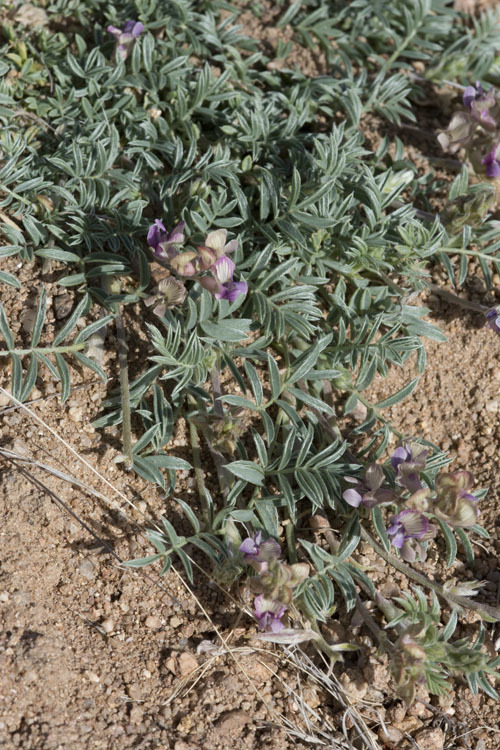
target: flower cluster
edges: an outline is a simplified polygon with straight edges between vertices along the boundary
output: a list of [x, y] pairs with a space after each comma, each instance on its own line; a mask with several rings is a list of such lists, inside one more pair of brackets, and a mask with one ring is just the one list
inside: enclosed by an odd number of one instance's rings
[[470, 491], [473, 485], [473, 475], [467, 471], [443, 472], [436, 477], [434, 491], [423, 486], [420, 474], [425, 468], [427, 451], [408, 445], [398, 447], [391, 459], [391, 464], [395, 470], [397, 483], [409, 491], [411, 496], [399, 499], [404, 503], [404, 508], [391, 519], [386, 533], [391, 537], [392, 544], [399, 550], [403, 559], [410, 561], [425, 559], [425, 548], [421, 545], [435, 536], [437, 529], [429, 520], [430, 515], [442, 520], [453, 527], [466, 528], [473, 526], [479, 514], [477, 499]]
[[[182, 248], [185, 242], [184, 221], [180, 222], [168, 233], [163, 222], [157, 219], [148, 231], [147, 242], [158, 259], [166, 263], [177, 276], [195, 279], [217, 299], [225, 299], [232, 303], [241, 295], [245, 295], [249, 289], [245, 281], [233, 281], [235, 263], [227, 256], [238, 248], [238, 239], [227, 242], [227, 229], [222, 229], [210, 232], [206, 237], [203, 245], [193, 248]], [[154, 310], [164, 311], [157, 314], [163, 314], [165, 309], [181, 302], [184, 298], [185, 289], [181, 283], [171, 280], [167, 290], [170, 297]], [[160, 289], [150, 305], [164, 292]]]
[[117, 44], [115, 51], [116, 58], [126, 59], [135, 41], [142, 33], [144, 28], [142, 23], [131, 20], [125, 22], [123, 29], [119, 29], [112, 25], [107, 26], [107, 31], [115, 37]]
[[476, 172], [485, 174], [488, 178], [495, 178], [500, 177], [500, 138], [499, 134], [500, 120], [500, 103], [495, 89], [491, 88], [486, 92], [478, 81], [475, 86], [466, 87], [463, 94], [464, 110], [454, 113], [447, 130], [438, 136], [438, 140], [444, 150], [453, 152], [462, 147], [466, 148], [467, 154]]
[[473, 526], [479, 514], [477, 499], [471, 492], [474, 477], [468, 471], [442, 472], [436, 477], [434, 491], [424, 485], [421, 474], [425, 471], [428, 451], [420, 446], [406, 443], [395, 450], [390, 460], [396, 483], [402, 489], [398, 491], [383, 486], [385, 477], [382, 467], [377, 464], [370, 464], [365, 471], [362, 481], [352, 477], [344, 477], [345, 481], [353, 485], [344, 491], [343, 498], [347, 504], [357, 508], [363, 506], [369, 509], [382, 504], [398, 505], [398, 512], [389, 518], [389, 524], [386, 531], [393, 545], [406, 561], [425, 560], [426, 549], [423, 543], [433, 539], [437, 532], [437, 527], [431, 523], [432, 517], [443, 520], [452, 527], [465, 528]]
[[286, 611], [293, 597], [292, 589], [305, 580], [309, 573], [309, 565], [305, 563], [297, 563], [290, 565], [280, 560], [281, 548], [278, 542], [272, 538], [264, 540], [260, 531], [255, 536], [245, 539], [238, 548], [244, 562], [250, 565], [257, 574], [250, 579], [250, 586], [253, 592], [257, 595], [254, 600], [254, 613], [260, 630], [275, 633], [279, 633], [285, 627], [281, 619]]

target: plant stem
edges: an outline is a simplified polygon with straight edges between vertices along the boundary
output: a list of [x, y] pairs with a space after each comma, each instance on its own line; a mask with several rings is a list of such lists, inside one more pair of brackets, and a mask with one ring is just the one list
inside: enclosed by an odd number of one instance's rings
[[296, 547], [295, 532], [294, 525], [291, 519], [289, 518], [285, 526], [285, 533], [287, 545], [289, 559], [292, 564], [297, 562], [297, 554]]
[[0, 350], [0, 356], [10, 356], [11, 354], [15, 354], [21, 357], [38, 353], [43, 354], [70, 353], [69, 352], [79, 351], [86, 348], [87, 342], [80, 342], [82, 343], [53, 347], [45, 347], [25, 349]]
[[190, 438], [192, 451], [195, 476], [196, 481], [206, 525], [210, 526], [210, 510], [207, 501], [207, 492], [204, 480], [201, 458], [201, 452], [198, 432], [193, 421], [189, 420]]
[[131, 469], [133, 464], [131, 421], [130, 397], [128, 371], [128, 348], [120, 307], [115, 315], [115, 322], [118, 345], [119, 375], [120, 384], [122, 415], [122, 429], [123, 451], [126, 457], [126, 461], [125, 465], [127, 469]]
[[446, 290], [442, 289], [438, 286], [433, 284], [429, 284], [429, 290], [434, 294], [438, 295], [451, 304], [475, 311], [476, 312], [484, 314], [489, 308], [486, 306], [463, 299], [452, 293]]
[[220, 379], [220, 356], [218, 355], [215, 363], [211, 371], [211, 376], [214, 407], [214, 412], [218, 417], [223, 418], [224, 414], [222, 400], [221, 402], [222, 393]]

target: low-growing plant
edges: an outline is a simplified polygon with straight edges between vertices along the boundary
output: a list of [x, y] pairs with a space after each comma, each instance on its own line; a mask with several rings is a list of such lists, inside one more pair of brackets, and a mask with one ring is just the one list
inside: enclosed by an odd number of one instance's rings
[[[440, 694], [449, 674], [466, 674], [471, 689], [497, 695], [487, 678], [498, 666], [481, 651], [483, 628], [474, 643], [451, 639], [462, 610], [472, 608], [486, 620], [500, 619], [497, 609], [470, 600], [476, 589], [436, 584], [415, 568], [439, 536], [445, 542], [447, 567], [461, 554], [469, 566], [475, 557], [469, 535], [488, 536], [478, 522], [478, 493], [468, 468], [444, 472], [450, 459], [428, 441], [397, 435], [401, 445], [384, 461], [393, 430], [383, 411], [411, 396], [427, 363], [423, 339], [445, 340], [439, 328], [425, 320], [428, 310], [414, 302], [414, 293], [427, 289], [430, 265], [441, 264], [458, 287], [467, 279], [469, 258], [479, 261], [488, 287], [500, 266], [497, 225], [487, 218], [495, 197], [487, 178], [496, 176], [497, 99], [487, 82], [498, 83], [497, 23], [492, 13], [472, 23], [442, 0], [328, 2], [319, 0], [282, 5], [277, 25], [292, 28], [295, 45], [320, 50], [329, 72], [311, 77], [287, 61], [288, 45], [278, 66], [238, 26], [238, 11], [220, 0], [120, 3], [97, 1], [57, 0], [47, 3], [34, 28], [19, 23], [14, 10], [3, 12], [0, 72], [0, 214], [5, 241], [0, 256], [52, 269], [61, 288], [73, 291], [75, 309], [51, 341], [44, 334], [48, 298], [42, 285], [30, 341], [22, 341], [0, 306], [1, 357], [11, 358], [13, 396], [26, 401], [41, 372], [60, 381], [62, 402], [70, 396], [72, 365], [87, 367], [106, 379], [99, 355], [112, 323], [118, 336], [120, 388], [110, 392], [94, 425], [101, 430], [122, 424], [125, 464], [172, 496], [178, 471], [193, 468], [199, 494], [195, 505], [176, 499], [194, 531], [182, 537], [167, 518], [147, 535], [157, 553], [128, 563], [137, 568], [160, 561], [165, 574], [176, 556], [193, 581], [192, 549], [207, 555], [219, 585], [248, 587], [261, 637], [288, 644], [311, 639], [334, 660], [353, 645], [327, 643], [321, 624], [372, 599], [388, 633], [371, 618], [382, 648], [396, 656], [393, 669], [400, 695], [410, 702], [419, 681]], [[432, 171], [422, 175], [407, 156], [397, 128], [420, 120], [423, 80], [412, 68], [416, 60], [435, 84], [449, 78], [480, 82], [465, 89], [463, 112], [447, 132], [445, 145], [467, 145], [457, 127], [491, 141], [480, 153], [486, 183], [470, 186], [467, 166], [453, 179], [442, 215], [429, 214], [429, 198], [443, 188]], [[419, 587], [392, 603], [383, 599], [355, 555], [361, 540]], [[374, 404], [365, 395], [375, 376], [409, 364], [414, 356], [418, 373], [397, 392]], [[180, 418], [188, 424], [193, 466], [168, 451]], [[148, 334], [147, 353], [128, 378], [131, 358], [126, 341], [140, 329]], [[347, 415], [362, 403], [367, 415], [348, 435], [338, 414]], [[206, 447], [220, 486], [205, 485], [201, 447]], [[382, 136], [373, 150], [364, 139], [367, 118], [378, 122]], [[21, 288], [14, 266], [0, 272], [0, 283]], [[500, 331], [497, 312], [489, 313], [488, 324]]]

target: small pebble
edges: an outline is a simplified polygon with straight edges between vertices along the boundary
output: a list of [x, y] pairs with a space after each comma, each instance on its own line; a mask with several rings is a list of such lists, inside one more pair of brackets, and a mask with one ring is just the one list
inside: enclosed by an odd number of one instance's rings
[[161, 622], [160, 618], [156, 616], [151, 615], [146, 618], [145, 622], [145, 626], [152, 629], [159, 629], [161, 626]]
[[71, 407], [68, 412], [69, 416], [70, 419], [75, 422], [81, 422], [83, 417], [83, 408], [79, 407]]
[[130, 719], [131, 723], [136, 724], [140, 724], [142, 721], [144, 712], [142, 707], [136, 704], [132, 708], [130, 712]]
[[105, 619], [101, 624], [102, 629], [107, 633], [109, 634], [109, 633], [113, 632], [115, 625], [114, 626], [114, 621], [111, 619]]
[[4, 407], [8, 405], [10, 402], [10, 397], [8, 393], [0, 393], [0, 407]]
[[73, 300], [72, 296], [66, 293], [63, 293], [54, 297], [53, 304], [56, 319], [61, 320], [68, 316], [72, 309], [73, 305]]
[[415, 736], [415, 739], [418, 745], [428, 750], [443, 750], [444, 744], [444, 735], [441, 729], [437, 728], [425, 728], [418, 731]]
[[379, 740], [384, 744], [384, 746], [388, 750], [392, 750], [396, 748], [403, 739], [403, 733], [395, 727], [386, 724], [385, 729], [381, 726], [378, 733]]
[[498, 410], [498, 400], [494, 399], [492, 399], [486, 403], [485, 408], [486, 411], [492, 413], [496, 413]]
[[142, 691], [140, 685], [136, 683], [130, 685], [127, 690], [129, 697], [133, 700], [137, 701], [142, 699]]
[[198, 667], [198, 663], [195, 657], [191, 654], [187, 652], [183, 652], [178, 658], [179, 670], [181, 675], [184, 676], [189, 674], [194, 671]]
[[79, 571], [81, 575], [90, 580], [90, 579], [94, 578], [95, 574], [95, 567], [91, 560], [86, 559], [82, 561], [79, 565]]

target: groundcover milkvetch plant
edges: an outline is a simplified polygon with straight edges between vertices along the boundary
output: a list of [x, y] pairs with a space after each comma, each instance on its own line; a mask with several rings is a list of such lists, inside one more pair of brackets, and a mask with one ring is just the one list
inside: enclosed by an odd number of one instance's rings
[[[452, 638], [461, 610], [472, 607], [486, 620], [499, 618], [497, 611], [470, 598], [481, 584], [438, 585], [416, 569], [431, 545], [441, 544], [449, 566], [459, 553], [472, 565], [470, 534], [487, 534], [477, 523], [481, 496], [467, 467], [447, 473], [448, 458], [423, 440], [406, 440], [387, 458], [391, 429], [383, 410], [411, 395], [419, 377], [376, 405], [364, 395], [375, 375], [404, 364], [415, 353], [419, 374], [425, 367], [424, 337], [444, 339], [411, 295], [426, 288], [429, 263], [442, 263], [454, 284], [464, 283], [471, 255], [481, 263], [487, 285], [499, 267], [497, 226], [486, 218], [493, 199], [490, 184], [469, 185], [466, 167], [453, 182], [442, 217], [428, 217], [429, 199], [440, 186], [432, 172], [419, 176], [396, 134], [403, 120], [419, 124], [423, 82], [410, 70], [417, 59], [435, 83], [453, 79], [470, 89], [465, 105], [468, 124], [488, 132], [488, 117], [497, 117], [487, 88], [498, 81], [498, 23], [491, 14], [472, 24], [441, 0], [400, 0], [380, 7], [369, 0], [328, 3], [318, 0], [284, 6], [278, 24], [291, 24], [296, 44], [321, 50], [329, 73], [310, 78], [285, 62], [291, 47], [281, 42], [275, 56], [285, 61], [277, 68], [237, 26], [237, 14], [218, 1], [157, 3], [139, 0], [123, 10], [118, 2], [57, 0], [44, 4], [49, 25], [26, 29], [9, 12], [3, 16], [0, 73], [0, 215], [4, 240], [0, 256], [29, 264], [50, 263], [61, 288], [73, 290], [74, 309], [51, 341], [43, 332], [48, 299], [42, 284], [31, 340], [15, 335], [5, 310], [0, 308], [1, 355], [12, 361], [12, 393], [26, 401], [39, 375], [60, 379], [62, 400], [70, 395], [72, 362], [105, 376], [96, 353], [114, 324], [119, 345], [120, 388], [111, 392], [94, 424], [102, 430], [121, 423], [125, 464], [172, 495], [178, 470], [192, 467], [166, 449], [180, 417], [187, 421], [199, 496], [195, 506], [174, 495], [194, 530], [182, 537], [165, 517], [162, 530], [147, 533], [157, 553], [131, 563], [137, 567], [161, 560], [163, 573], [177, 556], [192, 580], [191, 549], [209, 556], [220, 585], [248, 587], [251, 608], [263, 638], [291, 644], [309, 638], [334, 659], [352, 644], [330, 644], [323, 637], [322, 624], [337, 613], [349, 613], [367, 597], [375, 602], [388, 633], [380, 636], [381, 647], [399, 658], [392, 660], [400, 694], [410, 702], [421, 680], [435, 693], [444, 691], [448, 674], [465, 674], [472, 689], [497, 695], [487, 678], [497, 663], [481, 651], [484, 628], [473, 643]], [[355, 558], [361, 539], [414, 583], [414, 594], [386, 602]], [[149, 356], [131, 381], [126, 340], [139, 327], [148, 332]], [[350, 445], [337, 421], [337, 403], [348, 414], [360, 401], [367, 409]], [[361, 134], [368, 115], [392, 126], [372, 151]], [[206, 444], [220, 484], [216, 493], [205, 486], [200, 449]], [[1, 283], [20, 288], [14, 265], [0, 271]], [[497, 161], [493, 147], [482, 156], [485, 180]], [[83, 316], [91, 322], [79, 331], [75, 325]]]

